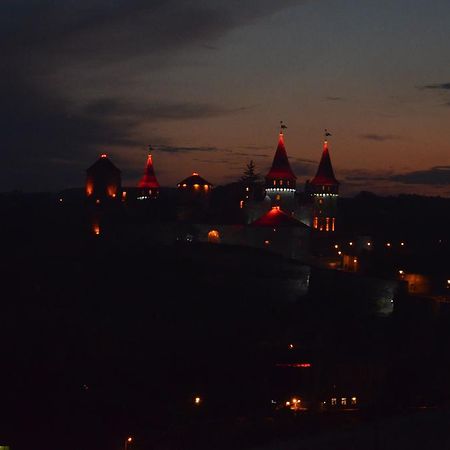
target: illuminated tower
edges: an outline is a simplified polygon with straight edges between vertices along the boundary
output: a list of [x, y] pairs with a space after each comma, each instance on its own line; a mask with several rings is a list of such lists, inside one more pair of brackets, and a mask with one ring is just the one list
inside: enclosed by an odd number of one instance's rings
[[87, 169], [86, 186], [86, 194], [89, 200], [98, 204], [104, 201], [119, 199], [121, 187], [121, 172], [111, 161], [106, 154], [102, 154], [98, 160], [91, 166]]
[[282, 124], [279, 136], [278, 144], [273, 161], [272, 166], [265, 178], [266, 184], [266, 193], [270, 198], [273, 206], [279, 206], [283, 210], [290, 213], [294, 212], [295, 206], [296, 177], [290, 166], [284, 142], [283, 130], [284, 126]]
[[305, 191], [311, 198], [311, 224], [313, 230], [325, 232], [333, 232], [336, 228], [337, 203], [339, 184], [335, 177], [330, 157], [327, 138], [330, 134], [325, 130], [325, 138], [323, 146], [323, 151], [317, 172], [315, 176], [311, 181], [307, 181]]
[[[140, 191], [138, 198], [140, 200], [151, 199], [156, 199], [159, 195], [159, 191], [160, 185], [156, 177], [153, 165], [152, 156], [150, 152], [149, 152], [146, 166], [144, 174], [138, 184]], [[148, 149], [151, 150], [151, 148]]]

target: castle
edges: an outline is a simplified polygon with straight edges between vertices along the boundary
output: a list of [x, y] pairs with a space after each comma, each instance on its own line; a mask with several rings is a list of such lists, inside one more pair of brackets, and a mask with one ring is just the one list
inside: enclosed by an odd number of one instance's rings
[[[165, 195], [157, 179], [150, 148], [144, 173], [136, 187], [123, 187], [121, 183], [121, 172], [104, 153], [87, 171], [86, 186], [86, 198], [90, 208], [94, 233], [100, 235], [101, 223], [105, 221], [105, 211], [123, 206], [140, 210], [145, 206], [146, 214], [158, 216], [164, 222], [170, 222], [173, 232], [168, 239], [243, 245], [264, 248], [291, 258], [302, 259], [308, 254], [310, 234], [333, 234], [338, 226], [337, 211], [337, 201], [339, 190], [339, 183], [334, 175], [327, 138], [330, 134], [326, 132], [320, 161], [315, 178], [306, 181], [304, 192], [297, 191], [297, 177], [292, 169], [286, 149], [282, 124], [279, 134], [278, 143], [271, 167], [262, 184], [252, 176], [230, 185], [215, 188], [211, 183], [196, 172], [179, 182], [176, 189], [168, 190]], [[154, 234], [159, 235], [155, 230], [155, 221], [151, 221]], [[230, 215], [224, 215], [227, 205]], [[160, 211], [164, 203], [164, 214]], [[167, 225], [163, 234], [167, 235]]]

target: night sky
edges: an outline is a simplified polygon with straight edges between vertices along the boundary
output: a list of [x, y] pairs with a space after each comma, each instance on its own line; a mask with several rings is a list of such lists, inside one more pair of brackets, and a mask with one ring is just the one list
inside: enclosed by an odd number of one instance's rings
[[107, 152], [122, 170], [125, 185], [136, 185], [145, 165], [147, 144], [153, 144], [156, 173], [162, 185], [171, 186], [195, 170], [216, 185], [238, 179], [248, 159], [254, 159], [262, 175], [269, 168], [276, 145], [280, 119], [287, 124], [285, 144], [300, 185], [314, 173], [321, 151], [324, 127], [332, 131], [331, 155], [344, 195], [368, 189], [380, 194], [407, 193], [450, 196], [450, 0], [312, 0], [308, 1], [240, 0], [4, 0], [0, 3], [1, 91], [1, 191], [17, 189], [28, 191], [54, 190], [84, 185], [85, 170], [101, 152]]

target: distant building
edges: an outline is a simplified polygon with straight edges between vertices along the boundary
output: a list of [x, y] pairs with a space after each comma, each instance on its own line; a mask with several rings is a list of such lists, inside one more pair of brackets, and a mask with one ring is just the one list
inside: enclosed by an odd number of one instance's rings
[[213, 186], [212, 184], [202, 177], [196, 172], [193, 172], [192, 175], [184, 179], [177, 184], [179, 191], [191, 194], [200, 195], [205, 195], [209, 194]]
[[192, 175], [184, 179], [177, 184], [178, 192], [178, 211], [177, 215], [179, 220], [200, 221], [204, 220], [207, 214], [211, 192], [213, 187], [212, 183], [211, 183], [202, 177], [195, 171]]
[[309, 227], [289, 214], [281, 210], [280, 206], [274, 206], [272, 209], [251, 224], [247, 229], [247, 239], [248, 245], [267, 249], [275, 253], [281, 254], [289, 258], [300, 259], [307, 257], [309, 250]]
[[99, 204], [105, 201], [109, 201], [119, 199], [121, 192], [121, 172], [111, 161], [106, 154], [102, 154], [98, 160], [91, 166], [87, 169], [86, 186], [86, 195], [89, 201]]
[[154, 199], [159, 196], [160, 186], [155, 174], [151, 153], [149, 153], [146, 166], [143, 177], [141, 179], [138, 184], [139, 192], [137, 197], [139, 200]]
[[296, 177], [290, 165], [285, 146], [283, 133], [281, 129], [279, 136], [278, 145], [274, 157], [271, 169], [265, 177], [266, 185], [266, 192], [271, 200], [272, 206], [278, 206], [283, 210], [290, 213], [294, 212], [296, 208], [295, 200], [296, 186]]
[[335, 177], [331, 161], [327, 139], [324, 142], [322, 155], [316, 175], [312, 180], [306, 182], [305, 191], [310, 198], [310, 206], [311, 210], [310, 217], [312, 229], [321, 232], [333, 232], [336, 230], [337, 210], [337, 203], [339, 187], [339, 183]]

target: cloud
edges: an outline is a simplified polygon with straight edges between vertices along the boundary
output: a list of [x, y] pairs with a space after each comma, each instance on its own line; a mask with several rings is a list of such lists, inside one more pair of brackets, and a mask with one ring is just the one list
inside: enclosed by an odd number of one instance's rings
[[226, 108], [216, 105], [201, 103], [184, 102], [176, 103], [163, 102], [159, 101], [152, 104], [141, 104], [129, 102], [118, 98], [104, 98], [93, 101], [87, 104], [84, 109], [84, 113], [92, 117], [117, 117], [122, 119], [128, 117], [141, 121], [176, 120], [199, 119], [210, 118], [242, 112], [248, 111], [251, 107]]
[[342, 171], [345, 175], [344, 179], [349, 182], [361, 182], [365, 181], [372, 182], [392, 182], [404, 184], [444, 185], [450, 184], [450, 166], [437, 166], [426, 170], [412, 171], [404, 173], [395, 173], [392, 171], [379, 170], [379, 171], [353, 170]]
[[344, 99], [343, 97], [335, 96], [327, 96], [326, 95], [325, 100], [332, 102], [334, 102], [343, 101]]
[[266, 158], [272, 155], [267, 154], [259, 153], [236, 152], [234, 152], [233, 150], [233, 156], [240, 156], [252, 158], [257, 157]]
[[450, 82], [448, 82], [444, 83], [432, 84], [427, 85], [419, 86], [419, 89], [439, 90], [443, 90], [446, 91], [450, 90]]
[[400, 139], [400, 137], [395, 135], [387, 134], [368, 133], [366, 134], [359, 135], [359, 138], [373, 141], [378, 142], [383, 142], [391, 140], [396, 140]]
[[222, 151], [216, 147], [205, 147], [195, 146], [193, 147], [181, 146], [159, 145], [152, 147], [158, 151], [165, 153], [173, 153], [171, 154], [180, 153], [203, 152], [217, 152]]
[[266, 16], [302, 1], [286, 0], [274, 3], [270, 0], [259, 0], [257, 4], [251, 1], [230, 0], [226, 2], [218, 0], [119, 0], [112, 2], [108, 0], [61, 0], [56, 2], [52, 0], [3, 0], [0, 4], [0, 48], [12, 55], [17, 55], [18, 50], [28, 49], [27, 60], [32, 54], [39, 58], [44, 54], [52, 61], [70, 60], [99, 61], [105, 62], [129, 59], [138, 56], [153, 54], [167, 55], [174, 51], [193, 45], [212, 47], [214, 42], [231, 30], [264, 16]]
[[[199, 119], [237, 113], [247, 110], [249, 106], [226, 107], [199, 102], [169, 101], [152, 102], [143, 97], [136, 101], [125, 100], [129, 95], [126, 89], [116, 93], [115, 87], [126, 79], [127, 87], [136, 84], [134, 92], [149, 92], [156, 95], [141, 77], [143, 70], [157, 72], [181, 53], [191, 49], [215, 50], [217, 41], [231, 31], [304, 0], [285, 0], [275, 3], [271, 0], [250, 1], [192, 0], [3, 0], [0, 4], [0, 48], [3, 63], [0, 78], [2, 145], [0, 163], [4, 168], [0, 188], [52, 189], [81, 182], [85, 166], [99, 150], [114, 146], [121, 146], [124, 160], [130, 148], [142, 145], [137, 131], [144, 121]], [[166, 152], [215, 151], [210, 148], [170, 147], [170, 139], [155, 135], [145, 138], [161, 144]], [[92, 100], [92, 91], [104, 93], [104, 98]], [[117, 72], [129, 69], [129, 78]], [[99, 83], [99, 88], [92, 89], [92, 79]], [[113, 91], [116, 98], [107, 97]]]
[[306, 159], [301, 158], [291, 157], [290, 160], [291, 166], [293, 170], [297, 177], [306, 176], [313, 176], [316, 172], [318, 166], [318, 162]]
[[411, 184], [428, 185], [439, 186], [450, 185], [450, 166], [437, 166], [427, 170], [414, 171], [406, 173], [393, 175], [388, 178], [393, 181], [404, 184]]

